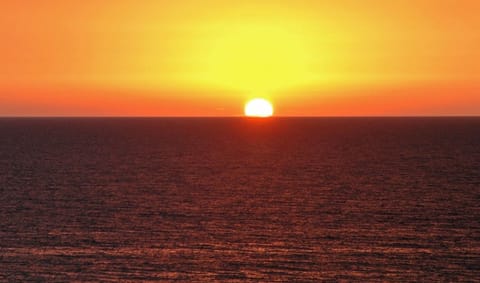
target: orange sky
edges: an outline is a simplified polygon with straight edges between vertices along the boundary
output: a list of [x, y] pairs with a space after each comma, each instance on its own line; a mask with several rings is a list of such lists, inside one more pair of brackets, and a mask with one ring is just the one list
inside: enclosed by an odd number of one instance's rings
[[114, 1], [78, 0], [2, 1], [0, 12], [0, 116], [219, 116], [242, 115], [244, 101], [254, 97], [266, 97], [275, 105], [277, 115], [295, 116], [420, 115], [480, 115], [480, 0], [413, 0], [409, 1], [351, 0], [328, 1], [316, 0], [248, 0], [244, 1], [208, 0], [118, 0]]

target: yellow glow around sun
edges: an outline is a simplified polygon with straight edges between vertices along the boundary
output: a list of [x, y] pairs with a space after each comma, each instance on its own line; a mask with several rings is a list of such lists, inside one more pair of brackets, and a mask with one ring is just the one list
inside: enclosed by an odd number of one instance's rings
[[311, 51], [307, 47], [307, 43], [303, 33], [286, 25], [258, 23], [230, 24], [224, 32], [215, 37], [215, 40], [210, 41], [205, 58], [206, 63], [203, 81], [224, 87], [249, 93], [255, 92], [270, 93], [280, 90], [305, 84], [312, 78], [309, 69]]
[[252, 117], [269, 117], [273, 115], [273, 107], [271, 103], [264, 99], [259, 98], [251, 100], [245, 105], [244, 113], [245, 111], [245, 116]]

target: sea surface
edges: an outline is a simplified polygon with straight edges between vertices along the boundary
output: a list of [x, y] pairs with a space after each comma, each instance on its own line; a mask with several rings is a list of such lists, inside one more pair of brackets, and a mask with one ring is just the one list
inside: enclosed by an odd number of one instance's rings
[[401, 282], [471, 282], [480, 280], [480, 118], [272, 118], [266, 119], [222, 118], [4, 118], [0, 120], [0, 281], [112, 281], [245, 282], [373, 282], [378, 281]]

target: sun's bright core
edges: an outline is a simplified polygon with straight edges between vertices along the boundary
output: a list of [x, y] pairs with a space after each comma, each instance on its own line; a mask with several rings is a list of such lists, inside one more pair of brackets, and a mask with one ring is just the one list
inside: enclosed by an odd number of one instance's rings
[[269, 117], [273, 115], [273, 108], [272, 104], [268, 101], [264, 99], [258, 98], [251, 100], [245, 105], [245, 116], [252, 117]]

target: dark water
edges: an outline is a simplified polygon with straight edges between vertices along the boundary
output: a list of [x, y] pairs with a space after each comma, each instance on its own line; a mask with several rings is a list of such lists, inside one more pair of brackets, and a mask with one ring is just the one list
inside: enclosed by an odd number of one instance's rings
[[473, 281], [480, 278], [480, 118], [281, 118], [262, 120], [235, 118], [213, 119], [0, 119], [0, 281], [120, 281], [125, 281], [264, 282], [381, 281]]

